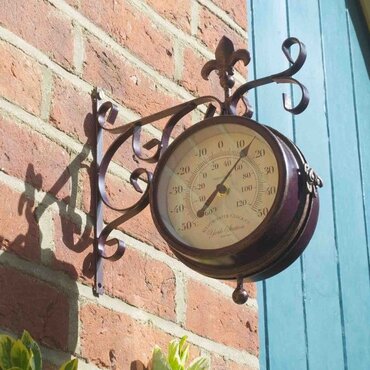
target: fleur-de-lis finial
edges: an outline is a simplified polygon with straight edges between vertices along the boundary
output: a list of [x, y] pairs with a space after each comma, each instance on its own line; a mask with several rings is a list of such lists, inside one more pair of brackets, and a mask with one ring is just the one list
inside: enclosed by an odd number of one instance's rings
[[215, 59], [207, 62], [203, 67], [201, 71], [201, 75], [203, 79], [207, 80], [211, 72], [215, 70], [217, 71], [220, 80], [220, 84], [225, 92], [225, 98], [229, 97], [229, 90], [233, 87], [235, 83], [233, 75], [234, 75], [234, 65], [239, 61], [243, 61], [244, 65], [248, 64], [250, 60], [250, 55], [248, 51], [244, 49], [240, 49], [235, 52], [233, 43], [230, 39], [223, 35], [216, 49], [215, 54]]

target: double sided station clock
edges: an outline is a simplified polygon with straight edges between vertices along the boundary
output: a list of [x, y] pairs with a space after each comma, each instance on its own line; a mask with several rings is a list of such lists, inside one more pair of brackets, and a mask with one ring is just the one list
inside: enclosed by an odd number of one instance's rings
[[318, 195], [310, 191], [306, 184], [310, 181], [306, 161], [296, 146], [286, 138], [269, 128], [250, 119], [234, 116], [220, 116], [201, 121], [186, 131], [174, 141], [159, 160], [153, 178], [150, 201], [153, 219], [160, 233], [178, 258], [194, 270], [211, 277], [221, 279], [236, 279], [241, 277], [251, 281], [268, 278], [284, 269], [299, 256], [309, 241], [317, 222], [319, 203]]
[[[142, 168], [137, 169], [131, 177], [131, 183], [139, 192], [138, 179], [146, 172], [148, 185], [141, 198], [135, 205], [121, 210], [125, 214], [107, 226], [97, 236], [100, 259], [108, 258], [103, 247], [111, 230], [120, 223], [137, 214], [149, 203], [154, 222], [159, 232], [178, 259], [192, 269], [204, 275], [218, 279], [234, 279], [239, 282], [232, 298], [237, 303], [245, 303], [247, 295], [242, 286], [243, 281], [255, 281], [268, 278], [282, 271], [298, 258], [311, 239], [318, 220], [319, 200], [317, 188], [323, 186], [322, 181], [310, 167], [303, 155], [296, 145], [276, 130], [251, 119], [252, 113], [245, 94], [248, 90], [271, 82], [297, 84], [302, 90], [301, 102], [295, 107], [290, 107], [284, 102], [285, 109], [294, 114], [302, 113], [309, 101], [306, 88], [291, 76], [301, 68], [306, 56], [304, 44], [294, 38], [287, 39], [283, 44], [283, 52], [292, 65], [286, 71], [244, 84], [232, 94], [230, 89], [234, 86], [233, 66], [237, 61], [250, 62], [247, 50], [235, 50], [230, 40], [223, 38], [216, 50], [216, 59], [203, 66], [202, 75], [205, 79], [216, 68], [225, 94], [225, 99], [222, 103], [216, 97], [202, 97], [134, 122], [125, 129], [113, 129], [121, 133], [100, 162], [99, 186], [101, 199], [107, 206], [105, 187], [105, 172], [114, 154], [126, 139], [132, 135], [134, 155], [140, 160], [158, 163], [153, 174]], [[153, 157], [144, 157], [139, 143], [141, 126], [164, 117], [170, 117], [161, 140], [154, 140], [144, 145], [145, 149], [158, 147]], [[172, 130], [181, 118], [201, 104], [208, 104], [205, 118], [183, 132], [169, 145]], [[104, 114], [114, 110], [113, 105], [103, 103], [97, 109], [97, 119], [101, 129]], [[294, 43], [299, 46], [298, 58], [293, 62], [289, 49]], [[119, 240], [117, 251], [110, 259], [116, 259], [123, 255], [124, 248]], [[239, 102], [244, 103], [245, 111], [243, 115], [235, 115]], [[220, 108], [217, 115], [213, 104], [218, 104]]]

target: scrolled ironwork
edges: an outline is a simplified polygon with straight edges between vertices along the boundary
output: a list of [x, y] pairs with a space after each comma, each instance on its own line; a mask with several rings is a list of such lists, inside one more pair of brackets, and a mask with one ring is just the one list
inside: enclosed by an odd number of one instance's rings
[[105, 101], [107, 102], [102, 103], [99, 108], [97, 112], [97, 121], [100, 127], [105, 130], [114, 133], [118, 132], [116, 128], [109, 128], [105, 125], [107, 121], [113, 125], [115, 121], [118, 114], [118, 107], [110, 101]]
[[[104, 290], [103, 283], [103, 260], [117, 261], [123, 256], [126, 248], [124, 241], [114, 238], [110, 238], [110, 233], [139, 213], [149, 204], [149, 191], [151, 184], [152, 174], [148, 169], [140, 167], [131, 172], [130, 183], [135, 191], [142, 194], [138, 201], [129, 206], [123, 205], [117, 206], [110, 201], [106, 189], [106, 177], [109, 166], [117, 152], [127, 140], [131, 139], [133, 154], [139, 161], [150, 163], [158, 162], [161, 153], [167, 149], [175, 127], [185, 116], [202, 104], [208, 104], [205, 116], [209, 117], [216, 113], [216, 105], [222, 112], [222, 102], [214, 96], [204, 96], [176, 106], [157, 113], [115, 128], [107, 127], [106, 122], [114, 125], [118, 112], [117, 106], [109, 101], [101, 102], [99, 93], [96, 89], [93, 95], [94, 110], [96, 121], [97, 136], [95, 160], [97, 169], [97, 194], [95, 236], [96, 264], [96, 278], [94, 290], [96, 294], [103, 294]], [[142, 145], [141, 140], [142, 126], [152, 123], [168, 117], [168, 121], [163, 129], [161, 139], [154, 138]], [[106, 131], [118, 135], [103, 156], [102, 151], [102, 131]], [[103, 221], [103, 203], [106, 207], [123, 214], [104, 226]], [[142, 149], [150, 150], [156, 148], [153, 155], [145, 157]], [[108, 255], [106, 246], [110, 247], [115, 244], [116, 249], [113, 254]], [[146, 185], [146, 189], [142, 189], [139, 183], [140, 178]], [[145, 175], [145, 180], [141, 177]]]
[[[130, 177], [130, 182], [138, 193], [143, 193], [139, 200], [132, 205], [128, 207], [120, 209], [114, 208], [110, 206], [110, 208], [117, 210], [123, 213], [122, 215], [106, 225], [103, 229], [98, 238], [98, 249], [100, 253], [100, 257], [114, 261], [118, 260], [123, 256], [125, 249], [125, 242], [116, 238], [110, 239], [110, 243], [113, 239], [117, 244], [117, 248], [114, 254], [110, 256], [106, 256], [105, 245], [109, 245], [108, 240], [110, 233], [125, 222], [141, 212], [149, 203], [149, 188], [152, 176], [152, 173], [143, 168], [137, 168], [132, 173]], [[142, 190], [138, 182], [139, 177], [143, 174], [146, 174], [147, 185], [145, 191]]]
[[[304, 63], [307, 55], [306, 48], [303, 42], [294, 37], [290, 37], [283, 42], [282, 49], [285, 56], [291, 65], [290, 67], [283, 71], [272, 75], [254, 80], [246, 83], [237, 88], [230, 98], [230, 113], [235, 115], [238, 103], [244, 97], [246, 93], [252, 89], [275, 82], [276, 83], [286, 83], [298, 85], [301, 91], [301, 98], [298, 104], [294, 107], [289, 104], [286, 94], [283, 94], [283, 103], [284, 109], [293, 114], [300, 114], [307, 108], [309, 101], [309, 94], [307, 88], [297, 80], [291, 77], [300, 70]], [[290, 52], [292, 45], [298, 45], [299, 49], [297, 57], [294, 61]], [[251, 115], [247, 108], [244, 113], [245, 116], [251, 117]]]
[[[282, 50], [287, 59], [292, 65], [287, 69], [282, 72], [272, 75], [278, 77], [286, 77], [291, 76], [297, 73], [302, 67], [305, 62], [307, 56], [306, 45], [298, 39], [294, 37], [289, 37], [283, 42], [282, 46]], [[299, 51], [296, 60], [292, 59], [291, 48], [294, 44], [299, 46]]]
[[[117, 152], [127, 140], [131, 139], [133, 156], [137, 162], [156, 164], [168, 146], [176, 125], [187, 115], [202, 105], [206, 105], [205, 118], [213, 117], [217, 112], [222, 115], [236, 115], [239, 102], [244, 104], [244, 116], [251, 117], [254, 112], [245, 94], [250, 90], [271, 83], [284, 83], [295, 84], [300, 88], [302, 96], [299, 103], [295, 106], [290, 105], [287, 97], [283, 93], [283, 104], [285, 109], [292, 114], [299, 114], [308, 106], [309, 96], [306, 87], [292, 76], [300, 70], [306, 59], [306, 49], [304, 44], [296, 38], [292, 37], [285, 40], [282, 45], [282, 51], [291, 65], [284, 71], [243, 84], [232, 93], [235, 82], [234, 77], [234, 65], [241, 60], [246, 66], [250, 61], [250, 56], [247, 50], [235, 50], [232, 41], [224, 36], [220, 41], [215, 52], [215, 59], [206, 63], [201, 71], [201, 76], [207, 81], [211, 72], [216, 71], [220, 80], [220, 84], [224, 91], [224, 102], [213, 96], [202, 96], [153, 114], [116, 127], [109, 126], [114, 124], [118, 114], [118, 106], [111, 101], [105, 99], [101, 91], [95, 88], [92, 94], [93, 104], [93, 111], [96, 127], [95, 165], [96, 169], [97, 193], [94, 239], [94, 248], [96, 260], [96, 271], [94, 292], [101, 295], [104, 291], [103, 274], [103, 260], [117, 261], [123, 256], [126, 248], [124, 241], [110, 237], [112, 232], [128, 220], [140, 213], [149, 203], [149, 193], [151, 185], [152, 173], [144, 167], [139, 167], [132, 172], [129, 181], [136, 192], [141, 193], [140, 197], [133, 205], [114, 205], [109, 199], [106, 189], [106, 176], [109, 166]], [[168, 118], [160, 139], [154, 138], [141, 144], [142, 127], [155, 122], [164, 118]], [[122, 214], [105, 226], [103, 221], [103, 205]], [[103, 131], [118, 135], [103, 156]], [[239, 302], [247, 298], [246, 292], [242, 288], [242, 281], [239, 281], [234, 295]], [[293, 59], [291, 49], [296, 44], [299, 48], [297, 57]], [[110, 247], [116, 244], [116, 250], [108, 256], [106, 247]], [[143, 149], [153, 153], [148, 156], [144, 155]], [[146, 185], [144, 190], [140, 185], [139, 179]], [[320, 186], [316, 180], [314, 186]]]

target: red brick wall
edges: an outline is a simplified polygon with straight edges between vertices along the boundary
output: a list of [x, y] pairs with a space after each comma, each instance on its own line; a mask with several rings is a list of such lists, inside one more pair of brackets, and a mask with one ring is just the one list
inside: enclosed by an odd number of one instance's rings
[[[207, 83], [200, 79], [200, 70], [205, 61], [213, 57], [214, 48], [223, 34], [228, 35], [238, 47], [246, 47], [246, 0], [182, 0], [177, 2], [161, 0], [0, 0], [0, 326], [0, 331], [17, 335], [25, 328], [40, 342], [50, 368], [72, 355], [79, 357], [81, 368], [100, 368], [129, 369], [134, 361], [139, 360], [146, 364], [155, 343], [165, 348], [170, 339], [188, 334], [194, 356], [202, 354], [210, 358], [213, 369], [258, 369], [257, 311], [254, 285], [249, 286], [252, 298], [246, 306], [237, 306], [231, 301], [232, 285], [205, 278], [189, 270], [174, 258], [155, 229], [148, 208], [136, 218], [123, 225], [118, 232], [129, 248], [121, 261], [105, 264], [106, 295], [96, 299], [92, 293], [92, 260], [91, 171], [93, 131], [90, 94], [94, 86], [100, 86], [119, 106], [121, 123], [149, 114], [200, 95], [218, 93], [214, 79]], [[134, 196], [127, 182], [129, 174], [136, 166], [129, 152], [122, 150], [117, 155], [109, 179], [111, 196], [121, 199], [123, 194], [132, 200]], [[158, 136], [160, 125], [146, 129], [147, 137]], [[200, 112], [195, 112], [183, 125], [190, 125], [200, 117]], [[112, 212], [106, 212], [107, 221], [116, 215]], [[245, 70], [238, 68], [240, 82]]]

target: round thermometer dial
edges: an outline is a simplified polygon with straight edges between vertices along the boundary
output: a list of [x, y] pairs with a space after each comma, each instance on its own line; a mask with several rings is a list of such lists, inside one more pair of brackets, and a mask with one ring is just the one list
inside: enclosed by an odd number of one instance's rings
[[168, 231], [185, 244], [200, 249], [217, 249], [232, 245], [250, 235], [266, 218], [276, 198], [279, 176], [277, 161], [270, 145], [260, 134], [248, 127], [236, 124], [218, 124], [199, 131], [178, 144], [163, 169], [158, 186], [162, 191], [158, 194], [159, 210]]
[[[299, 193], [299, 163], [286, 143], [266, 127], [246, 118], [231, 116], [222, 116], [202, 121], [182, 133], [169, 147], [160, 158], [153, 177], [150, 196], [152, 215], [157, 228], [177, 257], [190, 267], [204, 274], [219, 278], [230, 278], [252, 276], [264, 276], [265, 267], [285, 252], [279, 243], [286, 236], [298, 213], [302, 214], [306, 203], [304, 198], [300, 206]], [[285, 242], [289, 247], [290, 239]]]

